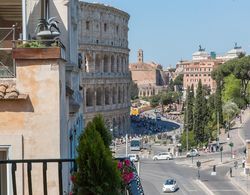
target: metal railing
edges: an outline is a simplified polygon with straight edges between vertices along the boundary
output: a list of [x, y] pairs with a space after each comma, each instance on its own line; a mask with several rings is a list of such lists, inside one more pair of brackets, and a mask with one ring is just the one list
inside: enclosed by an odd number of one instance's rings
[[73, 167], [72, 171], [76, 170], [76, 164], [75, 159], [28, 159], [24, 160], [0, 160], [0, 165], [4, 165], [11, 164], [11, 168], [12, 182], [13, 195], [17, 195], [16, 177], [17, 165], [18, 164], [27, 164], [27, 179], [28, 189], [29, 195], [31, 195], [33, 194], [32, 183], [32, 164], [34, 164], [41, 163], [43, 167], [42, 171], [43, 179], [43, 191], [44, 195], [47, 195], [48, 193], [47, 178], [47, 167], [48, 163], [57, 163], [58, 165], [58, 169], [59, 195], [63, 195], [63, 190], [62, 171], [62, 163], [73, 163]]
[[13, 42], [15, 39], [15, 27], [14, 25], [10, 28], [0, 28], [0, 78], [8, 78], [15, 77], [15, 62], [12, 57], [12, 54]]

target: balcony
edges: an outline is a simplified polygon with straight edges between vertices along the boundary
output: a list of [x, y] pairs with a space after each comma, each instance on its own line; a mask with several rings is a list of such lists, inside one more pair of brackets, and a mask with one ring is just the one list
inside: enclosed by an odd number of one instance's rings
[[15, 26], [14, 26], [10, 28], [0, 28], [0, 78], [11, 78], [15, 77], [15, 62], [12, 57], [13, 42], [11, 42], [15, 40]]
[[[75, 159], [24, 159], [22, 160], [0, 160], [0, 167], [2, 171], [5, 170], [5, 171], [9, 170], [9, 174], [5, 173], [11, 180], [11, 184], [9, 194], [17, 195], [20, 189], [19, 190], [17, 185], [19, 180], [25, 180], [27, 187], [28, 194], [34, 194], [33, 184], [34, 184], [37, 178], [32, 177], [32, 167], [39, 165], [41, 165], [41, 185], [43, 193], [45, 195], [49, 194], [50, 187], [51, 187], [47, 179], [50, 173], [48, 167], [51, 164], [57, 164], [58, 183], [54, 183], [58, 188], [59, 195], [65, 194], [66, 193], [62, 190], [66, 187], [62, 185], [66, 175], [63, 175], [63, 167], [71, 167], [70, 173], [77, 171], [77, 165]], [[130, 166], [134, 168], [134, 178], [130, 182], [127, 187], [128, 193], [132, 195], [139, 195], [144, 194], [140, 179], [136, 170], [135, 166], [132, 161]], [[22, 167], [23, 171], [26, 166], [26, 177], [21, 178], [15, 177], [17, 176], [16, 172], [21, 171], [17, 169]], [[3, 194], [7, 194], [7, 180], [5, 181], [0, 181]], [[117, 158], [114, 160], [123, 161], [129, 158]], [[3, 172], [1, 172], [0, 175], [3, 175]], [[21, 165], [23, 166], [18, 166], [18, 164]]]

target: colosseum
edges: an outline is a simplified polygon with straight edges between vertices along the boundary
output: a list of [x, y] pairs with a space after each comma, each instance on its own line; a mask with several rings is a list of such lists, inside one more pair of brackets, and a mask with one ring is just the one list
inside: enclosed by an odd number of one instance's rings
[[114, 136], [120, 136], [130, 132], [130, 93], [131, 75], [128, 68], [129, 55], [128, 42], [128, 27], [129, 15], [125, 12], [110, 6], [96, 3], [92, 3], [80, 2], [79, 13], [79, 51], [83, 58], [83, 62], [82, 85], [84, 89], [84, 119], [86, 125], [98, 113], [103, 115], [107, 126], [113, 133]]

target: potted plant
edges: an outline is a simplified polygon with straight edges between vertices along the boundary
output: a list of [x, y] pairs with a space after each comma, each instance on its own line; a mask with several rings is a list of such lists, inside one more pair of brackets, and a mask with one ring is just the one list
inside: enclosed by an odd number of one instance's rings
[[35, 35], [41, 39], [45, 39], [49, 40], [59, 36], [60, 35], [60, 31], [58, 25], [59, 22], [56, 19], [56, 17], [52, 17], [47, 20], [48, 19], [39, 19], [39, 23], [37, 24], [35, 32], [38, 33]]

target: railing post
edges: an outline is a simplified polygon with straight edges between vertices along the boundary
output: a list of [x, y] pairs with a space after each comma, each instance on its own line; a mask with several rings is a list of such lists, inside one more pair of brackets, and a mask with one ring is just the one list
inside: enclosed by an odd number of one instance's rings
[[28, 187], [29, 195], [32, 195], [32, 181], [31, 174], [32, 166], [31, 162], [29, 162], [27, 163], [27, 167], [28, 181]]
[[13, 191], [13, 195], [17, 195], [16, 184], [16, 177], [15, 173], [16, 171], [16, 164], [14, 161], [12, 164], [12, 181]]
[[63, 195], [63, 191], [62, 180], [62, 162], [58, 162], [58, 173], [59, 187], [59, 195]]
[[43, 183], [44, 195], [47, 195], [47, 162], [43, 162]]

